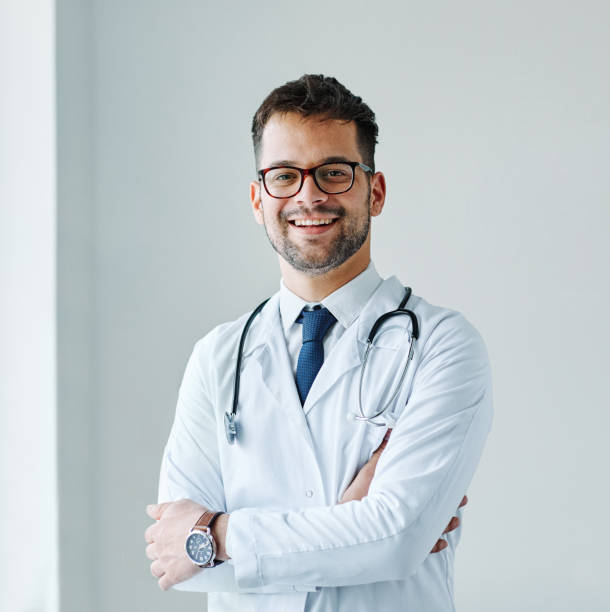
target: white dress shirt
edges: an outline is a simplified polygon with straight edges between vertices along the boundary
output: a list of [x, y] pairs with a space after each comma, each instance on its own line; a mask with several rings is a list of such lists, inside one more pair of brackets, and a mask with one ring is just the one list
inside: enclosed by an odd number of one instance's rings
[[296, 322], [303, 308], [310, 309], [319, 304], [328, 309], [337, 320], [323, 339], [324, 356], [327, 356], [344, 332], [358, 317], [364, 306], [382, 281], [371, 261], [367, 268], [360, 274], [325, 298], [320, 303], [314, 302], [307, 302], [288, 289], [282, 279], [280, 283], [279, 302], [281, 320], [294, 375], [296, 376], [297, 363], [302, 344], [302, 324]]

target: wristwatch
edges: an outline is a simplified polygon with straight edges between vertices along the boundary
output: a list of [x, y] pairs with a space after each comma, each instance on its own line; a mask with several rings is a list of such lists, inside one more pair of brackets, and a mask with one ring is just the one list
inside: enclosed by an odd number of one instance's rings
[[202, 568], [211, 568], [224, 562], [221, 560], [215, 561], [217, 550], [217, 546], [212, 533], [212, 527], [217, 518], [225, 512], [220, 511], [215, 513], [206, 510], [201, 516], [190, 531], [187, 537], [185, 545], [187, 555], [194, 564]]

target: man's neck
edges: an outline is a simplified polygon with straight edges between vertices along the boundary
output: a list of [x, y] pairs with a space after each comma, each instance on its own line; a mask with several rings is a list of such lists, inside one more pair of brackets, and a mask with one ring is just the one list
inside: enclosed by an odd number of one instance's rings
[[288, 289], [307, 302], [319, 302], [363, 272], [368, 266], [370, 262], [370, 254], [365, 257], [360, 257], [349, 261], [323, 275], [312, 276], [294, 269], [280, 258], [280, 265], [283, 282]]

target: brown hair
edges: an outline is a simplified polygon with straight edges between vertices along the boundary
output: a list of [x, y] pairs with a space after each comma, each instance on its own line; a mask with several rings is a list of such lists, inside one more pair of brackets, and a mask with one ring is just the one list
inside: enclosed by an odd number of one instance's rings
[[252, 136], [257, 167], [259, 162], [262, 136], [265, 125], [274, 113], [283, 113], [294, 112], [306, 117], [318, 115], [325, 119], [335, 119], [356, 122], [358, 147], [364, 163], [374, 169], [374, 156], [378, 133], [378, 128], [373, 111], [361, 98], [353, 94], [335, 78], [322, 75], [307, 74], [296, 80], [290, 81], [272, 91], [265, 99], [254, 115], [252, 123]]

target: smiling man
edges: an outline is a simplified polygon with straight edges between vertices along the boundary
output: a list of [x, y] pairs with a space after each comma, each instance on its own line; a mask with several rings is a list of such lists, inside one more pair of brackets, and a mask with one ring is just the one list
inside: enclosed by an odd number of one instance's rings
[[[296, 113], [275, 114], [266, 123], [260, 148], [265, 152], [261, 156], [267, 167], [259, 171], [260, 182], [251, 184], [251, 200], [257, 221], [264, 225], [268, 238], [278, 254], [282, 276], [286, 285], [291, 286], [286, 276], [295, 273], [294, 283], [300, 277], [315, 277], [316, 281], [340, 269], [349, 259], [349, 270], [364, 271], [370, 260], [370, 219], [381, 212], [385, 196], [385, 181], [382, 173], [374, 174], [372, 168], [359, 161], [361, 154], [359, 150], [356, 123], [334, 119], [306, 118]], [[268, 197], [266, 205], [262, 204], [260, 181]], [[290, 151], [292, 159], [275, 158]], [[307, 171], [297, 168], [306, 160]], [[340, 275], [347, 276], [351, 273], [341, 268]], [[336, 151], [342, 151], [344, 155], [336, 155]]]
[[160, 587], [209, 592], [209, 610], [329, 611], [364, 610], [439, 612], [453, 609], [453, 561], [460, 534], [459, 508], [466, 503], [465, 492], [476, 470], [492, 420], [490, 369], [484, 345], [477, 331], [457, 312], [432, 305], [409, 291], [394, 277], [381, 279], [371, 261], [371, 218], [382, 213], [386, 191], [385, 177], [375, 170], [374, 154], [378, 130], [372, 109], [333, 78], [309, 74], [273, 90], [255, 114], [252, 131], [258, 179], [250, 184], [251, 209], [278, 255], [281, 277], [279, 293], [236, 321], [218, 326], [195, 345], [180, 389], [176, 416], [163, 457], [158, 503], [146, 509], [155, 522], [146, 529], [146, 552]]

